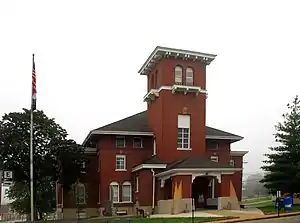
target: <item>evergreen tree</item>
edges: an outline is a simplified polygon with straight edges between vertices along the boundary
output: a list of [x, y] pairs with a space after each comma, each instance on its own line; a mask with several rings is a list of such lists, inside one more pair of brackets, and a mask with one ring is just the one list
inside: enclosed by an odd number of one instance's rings
[[300, 120], [300, 102], [298, 96], [296, 96], [292, 103], [287, 105], [288, 109], [287, 113], [282, 116], [284, 120], [276, 125], [276, 129], [275, 140], [278, 144], [278, 146], [270, 147], [271, 152], [265, 155], [268, 159], [264, 161], [265, 165], [261, 168], [266, 172], [266, 174], [261, 182], [265, 184], [265, 187], [269, 189], [270, 192], [274, 194], [278, 189], [283, 193], [292, 193], [299, 192], [300, 188]]

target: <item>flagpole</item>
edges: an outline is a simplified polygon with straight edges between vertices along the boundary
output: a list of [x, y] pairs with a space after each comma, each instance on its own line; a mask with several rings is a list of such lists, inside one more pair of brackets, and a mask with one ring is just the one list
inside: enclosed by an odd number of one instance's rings
[[31, 103], [31, 107], [30, 126], [30, 201], [31, 219], [32, 223], [35, 219], [34, 212], [35, 214], [34, 205], [34, 178], [33, 151], [33, 112], [36, 108], [36, 101], [35, 103], [36, 97], [36, 77], [35, 70], [34, 53], [33, 55], [33, 59], [32, 78], [32, 88]]
[[30, 127], [30, 196], [31, 214], [31, 220], [33, 223], [34, 219], [34, 196], [33, 179], [33, 110], [31, 109]]

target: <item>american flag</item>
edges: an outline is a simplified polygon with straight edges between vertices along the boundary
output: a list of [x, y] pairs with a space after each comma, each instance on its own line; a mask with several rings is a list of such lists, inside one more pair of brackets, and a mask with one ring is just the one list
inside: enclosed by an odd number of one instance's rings
[[36, 110], [36, 75], [35, 68], [34, 53], [33, 55], [33, 61], [32, 76], [32, 98], [31, 109], [32, 111]]

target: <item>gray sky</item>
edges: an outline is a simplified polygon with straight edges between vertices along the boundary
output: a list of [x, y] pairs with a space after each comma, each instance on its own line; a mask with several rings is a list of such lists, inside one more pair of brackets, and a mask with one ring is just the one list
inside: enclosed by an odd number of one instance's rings
[[300, 79], [299, 57], [300, 43], [299, 24], [300, 18], [298, 1], [253, 0], [245, 1], [198, 1], [155, 1], [91, 1], [87, 0], [41, 1], [24, 1], [2, 0], [0, 6], [0, 115], [30, 106], [32, 57], [31, 53], [36, 53], [37, 91], [37, 108], [42, 109], [51, 117], [68, 130], [71, 137], [81, 144], [88, 132], [92, 129], [146, 109], [146, 103], [141, 101], [146, 92], [146, 77], [139, 76], [137, 72], [148, 56], [157, 45], [218, 54], [216, 60], [208, 67], [207, 74], [207, 125], [246, 137], [241, 142], [233, 144], [232, 148], [251, 151], [244, 159], [249, 162], [245, 167], [245, 172], [250, 173], [258, 170], [267, 148], [274, 143], [274, 125], [281, 119], [281, 115], [286, 109], [286, 104], [292, 100], [296, 94], [300, 93], [299, 83]]

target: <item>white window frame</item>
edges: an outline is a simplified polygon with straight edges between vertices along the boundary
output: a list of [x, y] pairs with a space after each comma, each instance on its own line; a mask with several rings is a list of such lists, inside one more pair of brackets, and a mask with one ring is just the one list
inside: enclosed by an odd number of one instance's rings
[[193, 68], [189, 67], [186, 69], [186, 74], [185, 81], [186, 85], [191, 86], [195, 85], [194, 84], [194, 72]]
[[[126, 146], [126, 137], [124, 136], [116, 136], [115, 140], [116, 140], [115, 144], [116, 142], [116, 148], [125, 148]], [[122, 146], [118, 145], [117, 141], [118, 143], [118, 139], [119, 140], [122, 139], [124, 140], [124, 142]]]
[[[130, 182], [129, 181], [125, 181], [124, 183], [123, 181], [122, 188], [122, 203], [131, 203], [132, 201], [132, 186]], [[124, 189], [127, 187], [129, 187], [129, 200], [125, 200], [124, 197]]]
[[[115, 171], [126, 171], [126, 155], [116, 155]], [[123, 159], [124, 161], [124, 168], [118, 168], [117, 163], [118, 163], [118, 159]]]
[[[113, 192], [113, 203], [119, 203], [120, 201], [120, 187], [118, 182], [111, 182], [109, 186], [109, 200], [112, 196], [111, 192], [112, 193]], [[115, 196], [114, 192], [115, 192], [113, 188], [116, 187], [117, 189], [116, 188], [117, 196], [115, 197], [114, 194]], [[114, 198], [116, 198], [116, 199], [115, 201]]]
[[[190, 115], [178, 115], [178, 122], [177, 139], [177, 149], [180, 150], [191, 150], [190, 142], [191, 140], [191, 136], [190, 119], [191, 119]], [[185, 133], [183, 132], [188, 131], [187, 136], [187, 141], [188, 139], [187, 146], [184, 146], [187, 144], [184, 142], [186, 138]], [[179, 141], [182, 144], [180, 145], [179, 146]]]
[[174, 74], [175, 84], [183, 85], [181, 84], [183, 84], [183, 79], [182, 81], [183, 77], [183, 68], [181, 66], [177, 65], [174, 70]]
[[[143, 148], [143, 138], [141, 137], [134, 137], [133, 140], [133, 148]], [[141, 144], [141, 146], [139, 147], [135, 145], [135, 140], [140, 140]]]
[[212, 162], [219, 162], [219, 157], [217, 156], [211, 156], [210, 158]]
[[135, 180], [135, 192], [138, 193], [139, 191], [139, 175], [136, 175]]

